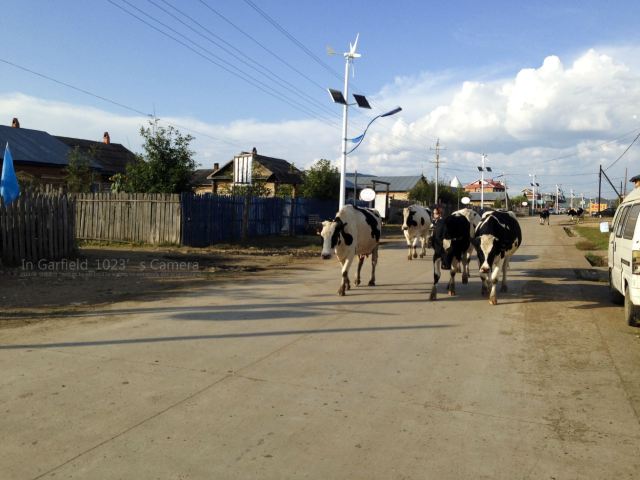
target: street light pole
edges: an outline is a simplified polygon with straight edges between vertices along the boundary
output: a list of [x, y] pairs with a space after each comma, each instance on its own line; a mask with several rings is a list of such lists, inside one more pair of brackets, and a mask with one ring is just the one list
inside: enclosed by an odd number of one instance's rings
[[[343, 121], [341, 143], [342, 158], [340, 164], [340, 177], [339, 210], [343, 208], [346, 202], [346, 166], [348, 154], [354, 151], [361, 143], [370, 125], [378, 118], [392, 115], [402, 110], [399, 106], [388, 112], [379, 115], [372, 119], [367, 126], [363, 134], [353, 139], [347, 139], [348, 129], [348, 106], [357, 104], [361, 108], [372, 109], [364, 95], [352, 94], [356, 101], [354, 104], [349, 104], [348, 100], [349, 76], [349, 68], [354, 59], [362, 56], [356, 52], [359, 35], [358, 34], [354, 43], [350, 45], [349, 52], [344, 52], [345, 62], [344, 96], [339, 90], [328, 89], [330, 95], [334, 103], [338, 103], [343, 105]], [[347, 144], [348, 140], [358, 144], [348, 152], [347, 150]]]
[[[347, 150], [347, 133], [348, 111], [349, 104], [347, 100], [343, 107], [343, 117], [342, 140], [342, 154], [340, 174], [340, 194], [338, 211], [345, 205], [346, 185], [346, 172]], [[345, 99], [348, 99], [348, 90], [349, 68], [350, 62], [354, 58], [345, 52], [345, 70], [344, 93]]]

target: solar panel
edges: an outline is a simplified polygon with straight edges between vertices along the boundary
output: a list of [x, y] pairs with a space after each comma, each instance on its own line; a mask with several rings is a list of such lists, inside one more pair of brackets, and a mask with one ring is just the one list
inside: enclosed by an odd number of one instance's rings
[[371, 107], [368, 101], [364, 95], [354, 94], [353, 95], [354, 99], [355, 98], [357, 104], [360, 108], [364, 108], [371, 109]]
[[341, 91], [332, 89], [328, 89], [334, 103], [342, 104], [345, 105], [347, 104], [345, 99]]

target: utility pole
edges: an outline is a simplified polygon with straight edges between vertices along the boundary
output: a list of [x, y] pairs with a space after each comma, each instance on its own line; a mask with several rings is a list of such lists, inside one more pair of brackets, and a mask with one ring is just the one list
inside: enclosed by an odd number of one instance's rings
[[431, 151], [435, 150], [436, 160], [430, 163], [435, 163], [436, 168], [435, 187], [435, 199], [434, 204], [438, 206], [438, 190], [439, 178], [440, 156], [440, 150], [444, 150], [447, 148], [442, 148], [439, 143], [439, 139], [438, 137], [435, 148], [430, 148]]
[[493, 171], [492, 170], [491, 167], [485, 167], [486, 154], [483, 153], [481, 159], [482, 157], [482, 165], [477, 167], [480, 172], [481, 170], [481, 186], [480, 184], [481, 190], [481, 210], [483, 210], [484, 206], [484, 172], [485, 170], [489, 172]]
[[574, 208], [573, 207], [574, 191], [572, 188], [570, 194], [571, 192], [570, 205], [570, 209]]
[[529, 176], [533, 178], [531, 183], [532, 189], [532, 201], [533, 199], [532, 208], [532, 215], [534, 215], [537, 201], [536, 192], [536, 185], [537, 187], [536, 178], [536, 174], [529, 174]]
[[555, 210], [556, 214], [558, 212], [559, 204], [559, 186], [560, 185], [556, 184], [556, 195]]

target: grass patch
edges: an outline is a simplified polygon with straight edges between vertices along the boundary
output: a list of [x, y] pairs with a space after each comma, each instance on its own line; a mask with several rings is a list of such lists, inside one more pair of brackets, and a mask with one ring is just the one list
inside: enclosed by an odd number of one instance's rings
[[[609, 233], [602, 233], [596, 228], [580, 226], [575, 226], [574, 228], [580, 236], [584, 239], [576, 243], [576, 247], [582, 250], [608, 250]], [[581, 245], [586, 248], [581, 248]], [[587, 242], [589, 245], [587, 248]]]
[[590, 252], [585, 255], [585, 257], [589, 262], [592, 266], [598, 267], [602, 267], [607, 265], [607, 258], [601, 255], [596, 254], [592, 252]]
[[566, 234], [570, 237], [574, 237], [575, 235], [575, 234], [571, 228], [567, 227], [563, 227], [564, 230]]

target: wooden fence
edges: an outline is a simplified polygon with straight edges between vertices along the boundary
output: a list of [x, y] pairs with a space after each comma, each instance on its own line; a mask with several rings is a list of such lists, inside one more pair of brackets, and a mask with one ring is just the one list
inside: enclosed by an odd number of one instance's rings
[[181, 218], [180, 195], [176, 194], [131, 194], [91, 193], [76, 195], [76, 238], [84, 240], [111, 241], [156, 244], [179, 244], [181, 240]]
[[74, 226], [75, 222], [75, 203], [73, 198], [62, 195], [32, 194], [25, 193], [10, 205], [6, 206], [0, 199], [0, 254], [4, 265], [20, 266], [24, 261], [37, 262], [41, 260], [56, 260], [70, 256], [75, 252]]

